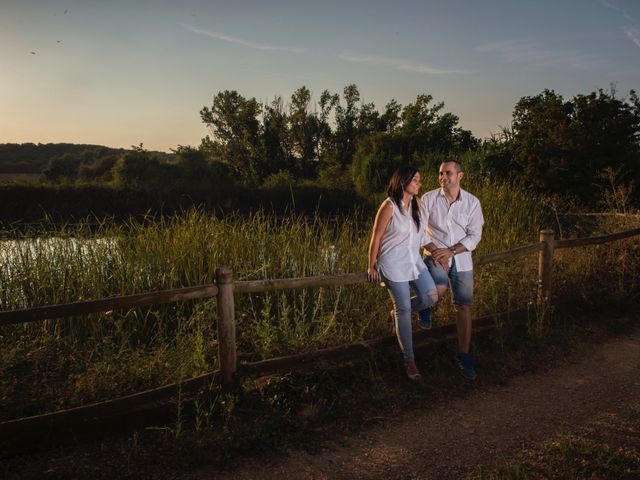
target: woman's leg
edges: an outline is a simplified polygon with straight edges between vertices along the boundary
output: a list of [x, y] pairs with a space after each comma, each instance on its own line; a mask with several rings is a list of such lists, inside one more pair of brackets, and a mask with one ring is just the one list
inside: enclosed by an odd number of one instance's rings
[[394, 314], [396, 334], [405, 362], [414, 362], [412, 338], [411, 317], [411, 306], [409, 282], [395, 282], [384, 279], [386, 285], [394, 305]]
[[435, 282], [433, 278], [427, 269], [423, 269], [420, 273], [419, 277], [415, 280], [409, 283], [417, 295], [411, 300], [411, 307], [413, 311], [421, 311], [430, 307], [436, 303], [438, 299], [438, 294]]

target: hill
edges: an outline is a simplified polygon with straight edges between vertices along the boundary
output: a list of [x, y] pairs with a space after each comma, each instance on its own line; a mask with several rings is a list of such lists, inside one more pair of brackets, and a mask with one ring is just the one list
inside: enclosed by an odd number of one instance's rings
[[[130, 149], [114, 148], [98, 145], [87, 144], [53, 143], [42, 144], [26, 143], [19, 144], [15, 143], [5, 143], [0, 145], [0, 173], [32, 173], [41, 173], [42, 169], [47, 165], [50, 159], [65, 154], [80, 154], [87, 151], [93, 151], [97, 153], [97, 157], [112, 155], [119, 155], [131, 150]], [[155, 156], [170, 158], [174, 155], [161, 152], [150, 152]]]

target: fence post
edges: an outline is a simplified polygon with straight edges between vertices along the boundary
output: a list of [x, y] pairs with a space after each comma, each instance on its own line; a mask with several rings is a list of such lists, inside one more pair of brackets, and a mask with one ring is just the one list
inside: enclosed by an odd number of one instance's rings
[[221, 374], [221, 380], [223, 385], [227, 385], [231, 383], [236, 372], [237, 365], [236, 348], [235, 316], [233, 284], [233, 277], [232, 270], [225, 267], [216, 269], [216, 281], [218, 289], [217, 301], [218, 323], [218, 336], [219, 362]]
[[552, 280], [553, 259], [555, 242], [554, 237], [554, 231], [550, 229], [540, 230], [540, 241], [546, 244], [539, 254], [538, 290], [538, 302], [543, 303], [550, 300], [551, 296]]

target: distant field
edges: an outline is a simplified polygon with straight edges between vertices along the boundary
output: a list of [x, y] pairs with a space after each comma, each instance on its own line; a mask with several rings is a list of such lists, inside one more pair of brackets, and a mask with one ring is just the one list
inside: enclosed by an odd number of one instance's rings
[[43, 175], [39, 173], [0, 173], [0, 184], [6, 184], [11, 183], [15, 181], [32, 181], [34, 182], [39, 180]]

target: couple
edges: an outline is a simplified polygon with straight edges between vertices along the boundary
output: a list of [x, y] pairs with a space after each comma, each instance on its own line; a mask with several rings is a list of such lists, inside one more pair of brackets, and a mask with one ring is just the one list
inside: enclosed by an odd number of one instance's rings
[[[383, 280], [393, 301], [396, 334], [404, 358], [408, 379], [422, 381], [414, 359], [412, 339], [411, 312], [417, 310], [419, 327], [431, 329], [431, 308], [445, 293], [450, 282], [457, 319], [458, 348], [457, 361], [465, 378], [474, 381], [476, 374], [469, 351], [472, 327], [471, 306], [473, 302], [473, 267], [471, 254], [480, 240], [484, 221], [479, 199], [459, 187], [464, 174], [458, 160], [447, 160], [439, 166], [439, 181], [441, 188], [428, 192], [418, 199], [421, 184], [420, 173], [412, 167], [401, 167], [393, 173], [387, 191], [388, 197], [381, 205], [376, 216], [369, 248], [368, 277], [371, 282]], [[423, 247], [427, 254], [423, 261], [419, 252]], [[411, 299], [410, 285], [417, 296]]]

